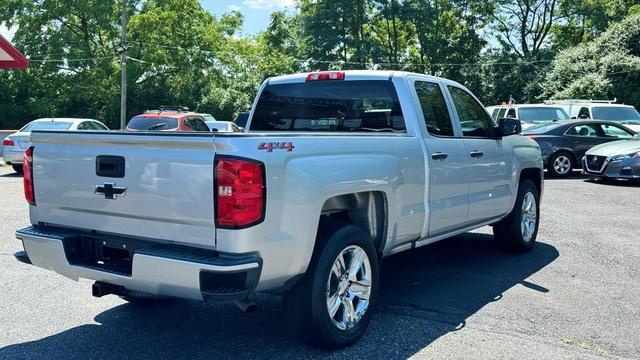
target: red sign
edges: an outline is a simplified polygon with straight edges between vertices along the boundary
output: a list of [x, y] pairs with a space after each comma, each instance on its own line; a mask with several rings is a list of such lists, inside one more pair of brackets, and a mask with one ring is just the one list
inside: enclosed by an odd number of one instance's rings
[[19, 51], [14, 48], [10, 42], [0, 35], [0, 69], [4, 68], [7, 69], [25, 69], [28, 65], [28, 61]]

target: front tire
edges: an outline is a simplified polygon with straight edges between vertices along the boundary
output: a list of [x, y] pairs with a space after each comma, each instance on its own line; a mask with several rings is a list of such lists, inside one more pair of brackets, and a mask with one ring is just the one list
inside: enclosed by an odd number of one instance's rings
[[535, 243], [537, 237], [539, 222], [539, 190], [531, 180], [525, 180], [520, 183], [515, 204], [511, 213], [504, 219], [493, 226], [494, 237], [512, 250], [522, 252], [531, 250]]
[[320, 248], [316, 250], [306, 274], [299, 284], [285, 296], [285, 309], [292, 315], [291, 320], [297, 334], [308, 344], [318, 347], [332, 349], [341, 348], [355, 343], [363, 334], [371, 318], [377, 295], [379, 276], [379, 265], [376, 251], [369, 236], [358, 227], [353, 225], [346, 225], [328, 234], [325, 239], [318, 238]]

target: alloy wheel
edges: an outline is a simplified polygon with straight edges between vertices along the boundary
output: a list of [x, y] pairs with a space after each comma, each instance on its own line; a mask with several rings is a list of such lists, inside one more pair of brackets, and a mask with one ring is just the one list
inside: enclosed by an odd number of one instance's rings
[[360, 247], [356, 245], [351, 245], [341, 251], [335, 260], [327, 281], [326, 298], [327, 310], [334, 326], [341, 330], [348, 330], [353, 328], [362, 318], [368, 309], [372, 283], [371, 278], [371, 263], [365, 251]]

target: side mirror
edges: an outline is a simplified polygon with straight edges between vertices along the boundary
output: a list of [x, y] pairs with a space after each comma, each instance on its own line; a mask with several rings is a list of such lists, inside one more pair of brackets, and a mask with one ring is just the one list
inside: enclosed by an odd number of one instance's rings
[[499, 138], [512, 135], [518, 134], [522, 132], [522, 126], [520, 120], [513, 118], [502, 118], [498, 120], [498, 125], [496, 128], [496, 136]]
[[216, 132], [217, 134], [218, 130], [217, 128], [213, 128], [209, 130], [212, 132]]

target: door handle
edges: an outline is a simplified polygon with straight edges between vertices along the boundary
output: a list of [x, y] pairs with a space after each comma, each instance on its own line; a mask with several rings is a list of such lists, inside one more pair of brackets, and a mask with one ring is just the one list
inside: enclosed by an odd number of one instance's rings
[[447, 158], [448, 156], [448, 154], [440, 152], [436, 152], [431, 155], [431, 158], [435, 160], [443, 160]]
[[474, 158], [480, 158], [485, 154], [481, 151], [479, 151], [475, 150], [477, 151], [472, 151], [470, 152], [470, 156]]

